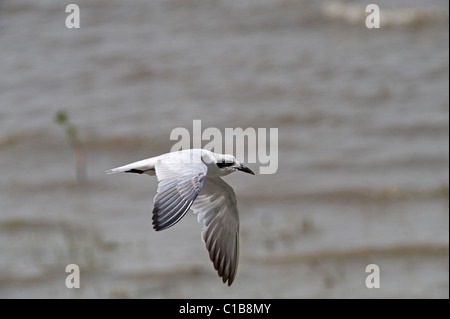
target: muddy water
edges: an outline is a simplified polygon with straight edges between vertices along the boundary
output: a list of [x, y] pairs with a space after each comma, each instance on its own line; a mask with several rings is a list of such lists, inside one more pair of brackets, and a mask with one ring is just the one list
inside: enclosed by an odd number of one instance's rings
[[[403, 18], [404, 24], [391, 23], [373, 31], [349, 20], [346, 14], [329, 16], [329, 2], [285, 1], [131, 1], [77, 1], [81, 9], [81, 29], [65, 29], [65, 6], [53, 0], [35, 2], [22, 0], [0, 2], [0, 164], [3, 169], [0, 179], [0, 298], [163, 298], [168, 297], [207, 298], [414, 298], [419, 297], [448, 298], [449, 278], [448, 266], [449, 218], [448, 196], [449, 152], [448, 49], [448, 2], [402, 3], [394, 9], [380, 3], [381, 9], [407, 14], [412, 10], [417, 18]], [[191, 131], [194, 119], [202, 119], [202, 128], [279, 128], [277, 174], [252, 176], [236, 173], [225, 178], [237, 192], [241, 220], [240, 263], [235, 283], [230, 288], [222, 285], [213, 268], [200, 237], [201, 226], [190, 213], [173, 228], [157, 233], [151, 229], [152, 200], [158, 186], [154, 177], [127, 175], [105, 176], [106, 169], [169, 151], [174, 142], [169, 137], [173, 128], [184, 127]], [[77, 185], [73, 154], [63, 131], [52, 121], [56, 111], [66, 109], [86, 150], [88, 183]], [[65, 266], [74, 263], [81, 267], [81, 289], [66, 289]], [[378, 264], [381, 275], [381, 289], [366, 289], [367, 264]], [[354, 6], [351, 2], [339, 2], [349, 13]], [[259, 163], [248, 164], [257, 172]]]

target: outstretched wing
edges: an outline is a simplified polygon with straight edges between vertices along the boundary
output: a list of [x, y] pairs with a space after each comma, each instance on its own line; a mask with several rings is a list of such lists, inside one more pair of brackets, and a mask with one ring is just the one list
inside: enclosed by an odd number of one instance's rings
[[198, 221], [203, 223], [202, 238], [209, 253], [210, 258], [224, 283], [228, 281], [229, 287], [233, 282], [237, 271], [239, 252], [239, 218], [235, 194], [231, 186], [218, 177], [216, 178], [209, 178], [205, 180], [202, 191], [192, 206], [194, 213], [198, 214]]
[[207, 166], [201, 162], [197, 163], [183, 164], [182, 158], [172, 158], [169, 160], [158, 160], [155, 165], [155, 170], [159, 181], [157, 193], [154, 199], [154, 206], [152, 219], [153, 223], [153, 228], [158, 231], [163, 230], [176, 224], [188, 211], [201, 190], [207, 173]]

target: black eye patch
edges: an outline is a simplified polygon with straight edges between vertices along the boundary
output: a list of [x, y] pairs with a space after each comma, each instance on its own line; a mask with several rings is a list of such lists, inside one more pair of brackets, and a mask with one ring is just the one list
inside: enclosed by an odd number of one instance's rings
[[229, 167], [233, 165], [235, 163], [231, 162], [218, 162], [217, 165], [219, 168]]

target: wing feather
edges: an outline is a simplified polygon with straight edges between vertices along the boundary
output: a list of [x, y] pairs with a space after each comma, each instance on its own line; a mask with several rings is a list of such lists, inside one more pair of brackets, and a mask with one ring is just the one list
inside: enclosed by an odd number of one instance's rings
[[178, 222], [187, 212], [201, 191], [207, 171], [206, 165], [202, 163], [188, 165], [190, 170], [186, 171], [186, 166], [182, 164], [181, 157], [177, 163], [177, 158], [172, 158], [168, 161], [157, 161], [155, 165], [155, 170], [159, 181], [157, 193], [154, 199], [154, 207], [152, 215], [153, 228], [158, 231], [163, 230], [172, 226]]
[[205, 179], [203, 188], [192, 206], [194, 213], [198, 214], [198, 221], [203, 223], [202, 238], [209, 253], [210, 259], [218, 273], [224, 283], [227, 282], [230, 286], [234, 281], [238, 265], [239, 245], [239, 218], [235, 194], [232, 188], [224, 181], [218, 177], [217, 178]]

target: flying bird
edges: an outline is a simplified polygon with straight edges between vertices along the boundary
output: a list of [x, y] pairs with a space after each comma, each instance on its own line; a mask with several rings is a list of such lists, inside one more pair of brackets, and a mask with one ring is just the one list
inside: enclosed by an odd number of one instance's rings
[[254, 175], [253, 171], [239, 162], [233, 155], [215, 153], [201, 149], [190, 149], [169, 153], [139, 161], [106, 171], [107, 175], [120, 172], [143, 174], [157, 176], [158, 182], [157, 194], [154, 198], [154, 207], [152, 215], [153, 228], [157, 231], [166, 229], [176, 224], [191, 208], [197, 216], [199, 223], [203, 223], [202, 238], [209, 253], [209, 257], [218, 273], [224, 283], [228, 282], [228, 287], [232, 284], [235, 278], [237, 270], [239, 253], [239, 219], [236, 198], [233, 188], [221, 178], [237, 170]]

